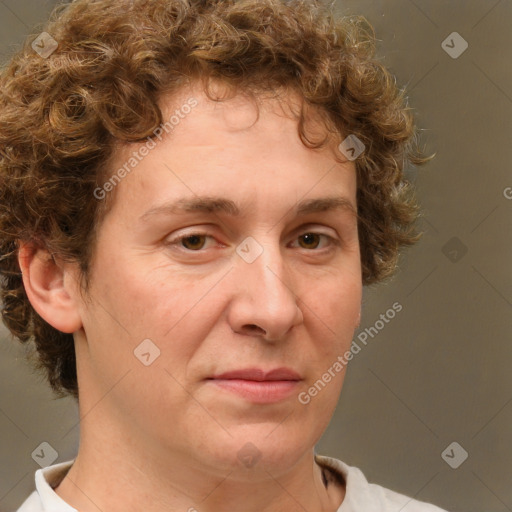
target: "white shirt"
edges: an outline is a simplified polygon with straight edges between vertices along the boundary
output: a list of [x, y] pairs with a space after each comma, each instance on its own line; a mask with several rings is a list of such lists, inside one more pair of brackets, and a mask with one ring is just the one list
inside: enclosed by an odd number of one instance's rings
[[[337, 512], [447, 512], [434, 505], [419, 501], [367, 481], [362, 472], [356, 467], [349, 466], [337, 459], [319, 455], [315, 455], [316, 462], [321, 466], [326, 467], [343, 476], [346, 483], [345, 497]], [[46, 467], [35, 472], [35, 483], [36, 489], [24, 502], [16, 512], [79, 512], [63, 500], [54, 492], [53, 488], [58, 486], [72, 465], [74, 460]]]

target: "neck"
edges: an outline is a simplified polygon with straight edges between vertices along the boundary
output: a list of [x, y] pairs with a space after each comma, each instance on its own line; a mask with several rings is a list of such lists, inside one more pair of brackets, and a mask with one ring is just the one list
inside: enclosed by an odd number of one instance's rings
[[144, 510], [148, 512], [167, 512], [171, 510], [181, 510], [191, 512], [226, 512], [236, 510], [247, 512], [268, 512], [306, 510], [313, 512], [336, 512], [344, 497], [344, 490], [337, 487], [315, 462], [312, 449], [286, 474], [273, 474], [271, 470], [263, 467], [248, 478], [248, 473], [237, 469], [219, 473], [181, 454], [161, 454], [154, 458], [147, 452], [140, 453], [131, 442], [110, 442], [103, 446], [98, 438], [90, 445], [86, 435], [74, 464], [55, 491], [62, 499], [81, 512], [96, 512], [103, 509], [112, 512], [125, 512], [129, 510]]

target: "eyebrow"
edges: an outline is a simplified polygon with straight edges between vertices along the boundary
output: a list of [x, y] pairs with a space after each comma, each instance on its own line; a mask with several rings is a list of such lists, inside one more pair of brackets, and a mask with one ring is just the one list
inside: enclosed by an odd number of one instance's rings
[[[141, 222], [146, 222], [152, 217], [159, 215], [167, 215], [196, 212], [213, 213], [223, 213], [235, 217], [242, 217], [241, 209], [234, 201], [220, 197], [202, 196], [204, 197], [185, 198], [157, 206], [145, 212], [140, 218]], [[295, 208], [295, 212], [297, 216], [302, 216], [313, 213], [341, 210], [345, 210], [357, 216], [357, 210], [348, 198], [341, 196], [335, 196], [304, 200], [298, 203]]]

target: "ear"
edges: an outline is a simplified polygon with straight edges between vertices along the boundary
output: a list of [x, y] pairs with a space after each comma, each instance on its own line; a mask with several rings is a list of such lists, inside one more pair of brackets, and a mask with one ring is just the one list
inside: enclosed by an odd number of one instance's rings
[[19, 265], [22, 271], [24, 287], [29, 300], [33, 308], [45, 321], [59, 331], [66, 333], [73, 333], [83, 327], [75, 294], [76, 288], [73, 274], [69, 265], [58, 264], [48, 250], [38, 247], [31, 243], [25, 242], [20, 242], [18, 256]]

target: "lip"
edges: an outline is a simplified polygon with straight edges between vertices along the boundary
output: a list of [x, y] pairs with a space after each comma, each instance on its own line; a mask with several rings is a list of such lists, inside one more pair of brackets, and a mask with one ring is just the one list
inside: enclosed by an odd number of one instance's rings
[[291, 369], [282, 367], [266, 372], [262, 369], [254, 368], [244, 369], [231, 371], [216, 375], [207, 379], [211, 383], [227, 391], [235, 394], [253, 403], [260, 404], [264, 404], [275, 403], [286, 399], [296, 392], [297, 386], [302, 379], [298, 373]]
[[210, 377], [211, 379], [230, 380], [245, 380], [262, 382], [265, 381], [297, 381], [302, 380], [299, 374], [290, 368], [282, 367], [265, 372], [264, 370], [257, 368], [252, 368], [236, 370], [227, 372]]

